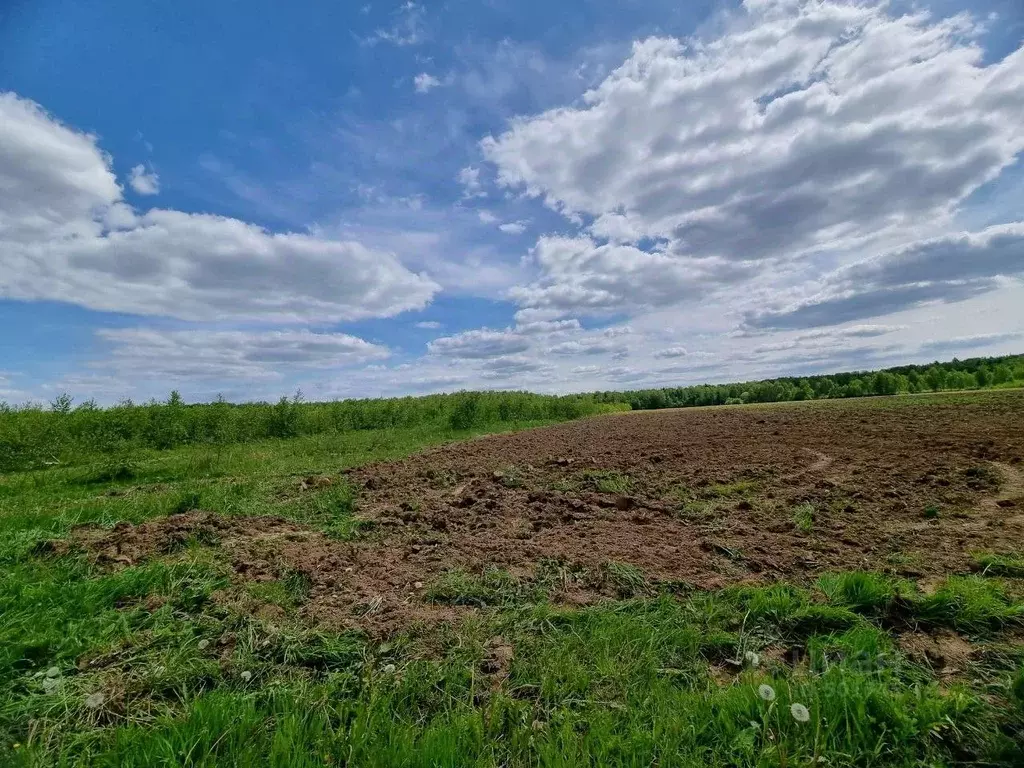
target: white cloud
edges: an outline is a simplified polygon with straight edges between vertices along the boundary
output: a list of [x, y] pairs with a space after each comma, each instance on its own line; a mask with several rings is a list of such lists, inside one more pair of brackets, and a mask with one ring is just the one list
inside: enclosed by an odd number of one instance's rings
[[[720, 36], [696, 40], [652, 38], [635, 44], [631, 57], [582, 98], [581, 103], [514, 120], [506, 132], [481, 142], [485, 157], [497, 167], [499, 185], [521, 189], [571, 218], [580, 214], [595, 218], [589, 231], [609, 244], [542, 237], [537, 251], [560, 250], [565, 268], [547, 271], [541, 284], [520, 290], [515, 297], [525, 305], [589, 308], [676, 304], [705, 294], [700, 285], [728, 284], [781, 267], [794, 269], [828, 251], [835, 264], [874, 244], [912, 241], [948, 228], [963, 198], [1011, 164], [1024, 147], [1024, 48], [999, 61], [987, 62], [974, 39], [976, 28], [967, 16], [937, 19], [919, 11], [895, 18], [885, 5], [825, 0], [750, 0], [726, 22]], [[741, 264], [740, 272], [724, 271], [718, 262]], [[655, 247], [625, 249], [653, 239]]]
[[439, 338], [428, 343], [428, 350], [431, 355], [455, 358], [488, 358], [516, 354], [526, 351], [530, 346], [530, 341], [511, 330], [502, 330], [479, 329]]
[[687, 356], [688, 352], [684, 347], [676, 346], [657, 350], [654, 353], [654, 357], [662, 359], [669, 358], [679, 358]]
[[480, 222], [486, 224], [491, 224], [499, 220], [494, 214], [489, 211], [484, 209], [477, 210], [477, 215]]
[[438, 329], [442, 327], [441, 323], [437, 321], [423, 321], [415, 323], [415, 327], [420, 329], [433, 330]]
[[431, 279], [408, 271], [392, 253], [371, 250], [357, 242], [330, 240], [297, 233], [274, 234], [235, 218], [154, 209], [140, 215], [122, 202], [121, 191], [110, 169], [110, 158], [99, 150], [94, 137], [63, 126], [34, 103], [9, 93], [0, 95], [0, 248], [5, 256], [0, 264], [0, 297], [65, 301], [98, 310], [175, 317], [190, 320], [256, 319], [265, 321], [344, 320], [390, 315], [425, 306], [439, 288]]
[[153, 170], [147, 171], [144, 165], [140, 164], [133, 167], [130, 172], [129, 179], [129, 184], [136, 193], [147, 196], [158, 194], [160, 190], [159, 177], [157, 173]]
[[584, 340], [571, 340], [557, 344], [548, 348], [548, 353], [558, 355], [574, 356], [585, 355], [594, 355], [614, 353], [627, 349], [622, 345], [601, 339], [586, 339]]
[[457, 180], [464, 187], [463, 198], [485, 197], [487, 193], [483, 190], [480, 178], [480, 170], [478, 167], [468, 166], [461, 169], [457, 176]]
[[516, 332], [523, 335], [554, 334], [558, 334], [568, 332], [574, 332], [582, 330], [580, 323], [577, 319], [563, 319], [559, 320], [536, 320], [528, 322], [518, 322], [515, 328]]
[[91, 222], [82, 215], [102, 211], [121, 198], [121, 190], [110, 168], [109, 158], [97, 149], [95, 136], [69, 129], [51, 117], [37, 104], [8, 92], [0, 94], [0, 237], [4, 240], [31, 238], [39, 235], [70, 236], [77, 234], [80, 228], [91, 229]]
[[921, 353], [941, 355], [945, 356], [966, 350], [974, 350], [1005, 342], [1016, 342], [1024, 337], [1024, 332], [1018, 331], [1014, 332], [997, 332], [954, 337], [945, 339], [931, 340], [922, 344], [920, 348]]
[[590, 237], [543, 236], [531, 252], [532, 261], [540, 268], [541, 279], [530, 285], [513, 288], [509, 295], [525, 307], [531, 307], [600, 312], [676, 304], [683, 298], [700, 298], [710, 287], [742, 278], [749, 272], [745, 265], [714, 258], [682, 260], [664, 252], [642, 250], [633, 246], [610, 243], [600, 246]]
[[386, 348], [343, 333], [314, 333], [307, 330], [257, 332], [239, 331], [129, 329], [101, 329], [96, 335], [112, 345], [110, 357], [94, 365], [114, 374], [135, 378], [183, 381], [236, 379], [255, 380], [275, 380], [300, 369], [330, 369], [388, 358], [389, 352]]
[[525, 308], [517, 311], [514, 316], [517, 324], [526, 324], [535, 322], [556, 320], [563, 317], [566, 313], [566, 311], [548, 308]]
[[481, 378], [488, 379], [504, 380], [511, 376], [549, 370], [551, 366], [541, 361], [517, 355], [501, 356], [488, 360], [481, 365]]
[[498, 229], [505, 234], [516, 235], [522, 234], [526, 230], [527, 222], [522, 220], [518, 221], [503, 223], [498, 226]]
[[408, 0], [392, 12], [392, 22], [388, 27], [377, 29], [372, 36], [362, 42], [371, 46], [382, 42], [402, 47], [418, 45], [425, 41], [427, 36], [425, 21], [425, 11], [423, 6]]
[[537, 345], [582, 332], [582, 327], [577, 319], [532, 319], [528, 314], [524, 320], [517, 317], [517, 326], [500, 330], [485, 328], [467, 331], [436, 339], [428, 343], [428, 351], [432, 356], [468, 359], [479, 359], [518, 355], [532, 349], [538, 349]]
[[875, 258], [840, 268], [821, 281], [824, 287], [812, 296], [782, 307], [747, 313], [747, 324], [754, 328], [801, 328], [837, 324], [888, 314], [929, 302], [958, 300], [990, 291], [999, 285], [998, 277], [1024, 277], [1024, 222], [992, 226], [978, 233], [958, 233], [913, 243]]
[[441, 85], [441, 81], [432, 75], [424, 72], [419, 74], [414, 77], [414, 87], [416, 92], [423, 94], [427, 93], [432, 89]]

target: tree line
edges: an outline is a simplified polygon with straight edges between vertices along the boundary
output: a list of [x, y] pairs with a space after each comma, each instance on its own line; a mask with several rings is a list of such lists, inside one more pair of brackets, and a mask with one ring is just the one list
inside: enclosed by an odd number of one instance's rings
[[926, 365], [904, 365], [876, 371], [849, 372], [817, 376], [780, 378], [738, 383], [716, 384], [598, 393], [598, 400], [627, 403], [635, 410], [716, 405], [727, 405], [906, 394], [1001, 387], [1024, 386], [1024, 355], [1006, 356], [936, 362]]

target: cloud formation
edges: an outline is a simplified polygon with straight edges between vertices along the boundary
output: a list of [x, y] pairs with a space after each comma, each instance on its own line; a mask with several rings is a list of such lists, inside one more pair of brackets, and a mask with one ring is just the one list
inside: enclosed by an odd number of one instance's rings
[[749, 273], [748, 266], [714, 258], [682, 260], [664, 252], [643, 250], [634, 246], [613, 243], [599, 244], [590, 237], [542, 236], [531, 252], [531, 260], [539, 268], [540, 278], [534, 283], [513, 288], [509, 295], [524, 306], [569, 311], [604, 312], [673, 305], [684, 299], [702, 297], [709, 289], [741, 279]]
[[425, 306], [440, 287], [425, 275], [412, 273], [391, 253], [371, 250], [354, 241], [336, 241], [298, 233], [273, 233], [234, 218], [156, 209], [140, 214], [124, 203], [108, 157], [98, 148], [95, 137], [64, 126], [34, 103], [7, 92], [0, 99], [0, 298], [63, 300], [97, 310], [174, 317], [189, 320], [255, 319], [264, 321], [341, 320], [388, 316]]
[[875, 258], [839, 269], [825, 277], [823, 290], [808, 298], [778, 309], [749, 313], [745, 321], [752, 328], [790, 329], [832, 325], [894, 313], [931, 301], [955, 301], [989, 291], [998, 285], [998, 277], [1011, 278], [1024, 276], [1024, 222], [992, 226], [978, 233], [959, 233], [913, 243]]
[[110, 357], [101, 363], [104, 370], [141, 378], [178, 380], [211, 379], [276, 380], [288, 373], [304, 369], [329, 369], [387, 359], [390, 354], [389, 349], [343, 333], [314, 333], [306, 330], [258, 332], [241, 331], [125, 329], [102, 329], [96, 334], [112, 346]]
[[155, 171], [151, 170], [147, 171], [144, 165], [140, 164], [132, 168], [129, 175], [129, 184], [136, 193], [147, 196], [158, 194], [160, 190], [159, 177]]
[[[546, 282], [515, 294], [525, 305], [591, 308], [634, 304], [640, 294], [654, 293], [644, 304], [661, 305], [693, 299], [706, 281], [721, 283], [755, 275], [772, 264], [793, 264], [824, 252], [849, 253], [885, 239], [920, 239], [922, 221], [934, 231], [948, 225], [960, 201], [1013, 162], [1024, 146], [1024, 48], [996, 62], [986, 62], [975, 38], [979, 28], [965, 15], [936, 19], [921, 11], [897, 17], [884, 5], [840, 1], [748, 0], [714, 39], [650, 38], [634, 45], [631, 57], [582, 98], [582, 103], [516, 119], [506, 132], [482, 141], [483, 155], [497, 167], [498, 183], [536, 197], [573, 220], [583, 215], [592, 235], [608, 245], [578, 239], [567, 256], [567, 240], [541, 240], [537, 247]], [[554, 270], [543, 261], [547, 261], [564, 260], [572, 267]], [[740, 273], [722, 271], [719, 261], [738, 264]], [[715, 264], [697, 277], [694, 264]]]
[[414, 77], [414, 88], [417, 93], [425, 94], [432, 89], [441, 85], [441, 81], [432, 75], [424, 72], [419, 74]]

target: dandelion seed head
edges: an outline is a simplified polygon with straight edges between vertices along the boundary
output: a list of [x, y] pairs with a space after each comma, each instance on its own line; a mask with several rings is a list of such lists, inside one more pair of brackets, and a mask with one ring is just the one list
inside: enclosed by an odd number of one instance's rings
[[797, 722], [804, 723], [808, 722], [810, 718], [809, 710], [803, 704], [797, 703], [793, 703], [790, 708], [791, 714], [792, 716]]
[[250, 681], [252, 677], [252, 673], [249, 671], [243, 671], [240, 676], [242, 680], [246, 682]]
[[198, 642], [197, 646], [199, 650], [205, 650], [209, 646], [210, 642], [209, 640], [204, 638]]
[[386, 674], [395, 674], [397, 667], [393, 664], [388, 664], [384, 666], [382, 671]]
[[760, 659], [759, 655], [755, 652], [751, 651], [747, 651], [744, 656], [745, 662], [751, 667], [758, 667], [760, 663]]
[[102, 706], [105, 700], [105, 695], [101, 692], [96, 692], [87, 696], [85, 700], [85, 705], [87, 708], [95, 710]]
[[761, 699], [770, 702], [775, 700], [776, 696], [776, 691], [769, 685], [763, 684], [758, 687], [758, 694]]

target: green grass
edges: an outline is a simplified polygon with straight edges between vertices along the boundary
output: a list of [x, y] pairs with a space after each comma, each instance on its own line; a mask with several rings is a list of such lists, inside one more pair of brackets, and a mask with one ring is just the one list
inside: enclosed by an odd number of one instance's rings
[[[426, 445], [473, 434], [418, 426], [156, 450], [0, 475], [0, 766], [48, 766], [743, 766], [822, 765], [1020, 765], [1024, 759], [1024, 660], [1010, 645], [1023, 619], [1018, 556], [978, 556], [980, 575], [953, 576], [926, 595], [912, 583], [870, 573], [837, 573], [804, 588], [787, 584], [706, 591], [655, 581], [630, 564], [609, 562], [590, 570], [550, 559], [525, 576], [496, 568], [452, 569], [424, 588], [427, 599], [468, 612], [465, 621], [426, 636], [403, 635], [381, 644], [356, 633], [312, 627], [300, 618], [311, 584], [302, 572], [286, 572], [277, 580], [231, 586], [232, 570], [216, 541], [193, 539], [162, 558], [112, 571], [100, 570], [75, 553], [57, 557], [43, 544], [82, 523], [114, 526], [197, 508], [225, 515], [275, 515], [310, 525], [341, 539], [378, 535], [358, 516], [358, 500], [339, 471], [368, 461], [400, 457]], [[962, 632], [990, 652], [983, 676], [941, 681], [900, 651], [899, 633], [935, 627]], [[695, 491], [707, 504], [753, 495], [756, 481], [741, 479]], [[565, 608], [555, 598], [578, 584], [600, 587], [608, 601], [585, 608]], [[579, 482], [603, 493], [629, 493], [636, 482], [624, 474], [590, 473]], [[515, 653], [499, 676], [484, 663], [497, 637]], [[247, 600], [276, 607], [273, 619], [248, 609]], [[807, 706], [809, 722], [797, 722], [789, 712], [792, 702]], [[311, 474], [332, 477], [327, 487], [304, 487]], [[239, 604], [214, 598], [229, 587]], [[769, 703], [758, 694], [768, 684], [777, 696]]]
[[747, 496], [758, 488], [758, 484], [752, 480], [742, 479], [726, 483], [714, 484], [703, 487], [696, 492], [698, 496], [705, 499], [723, 499]]
[[985, 553], [979, 553], [974, 556], [976, 564], [983, 574], [995, 576], [1005, 576], [1019, 578], [1024, 578], [1024, 554], [1018, 553], [1003, 554]]
[[804, 503], [796, 506], [793, 510], [793, 522], [796, 529], [802, 532], [807, 533], [812, 531], [814, 526], [815, 512], [813, 505], [808, 503]]
[[634, 481], [628, 475], [612, 470], [588, 470], [583, 473], [582, 477], [585, 484], [600, 493], [619, 494], [627, 494], [634, 488]]

